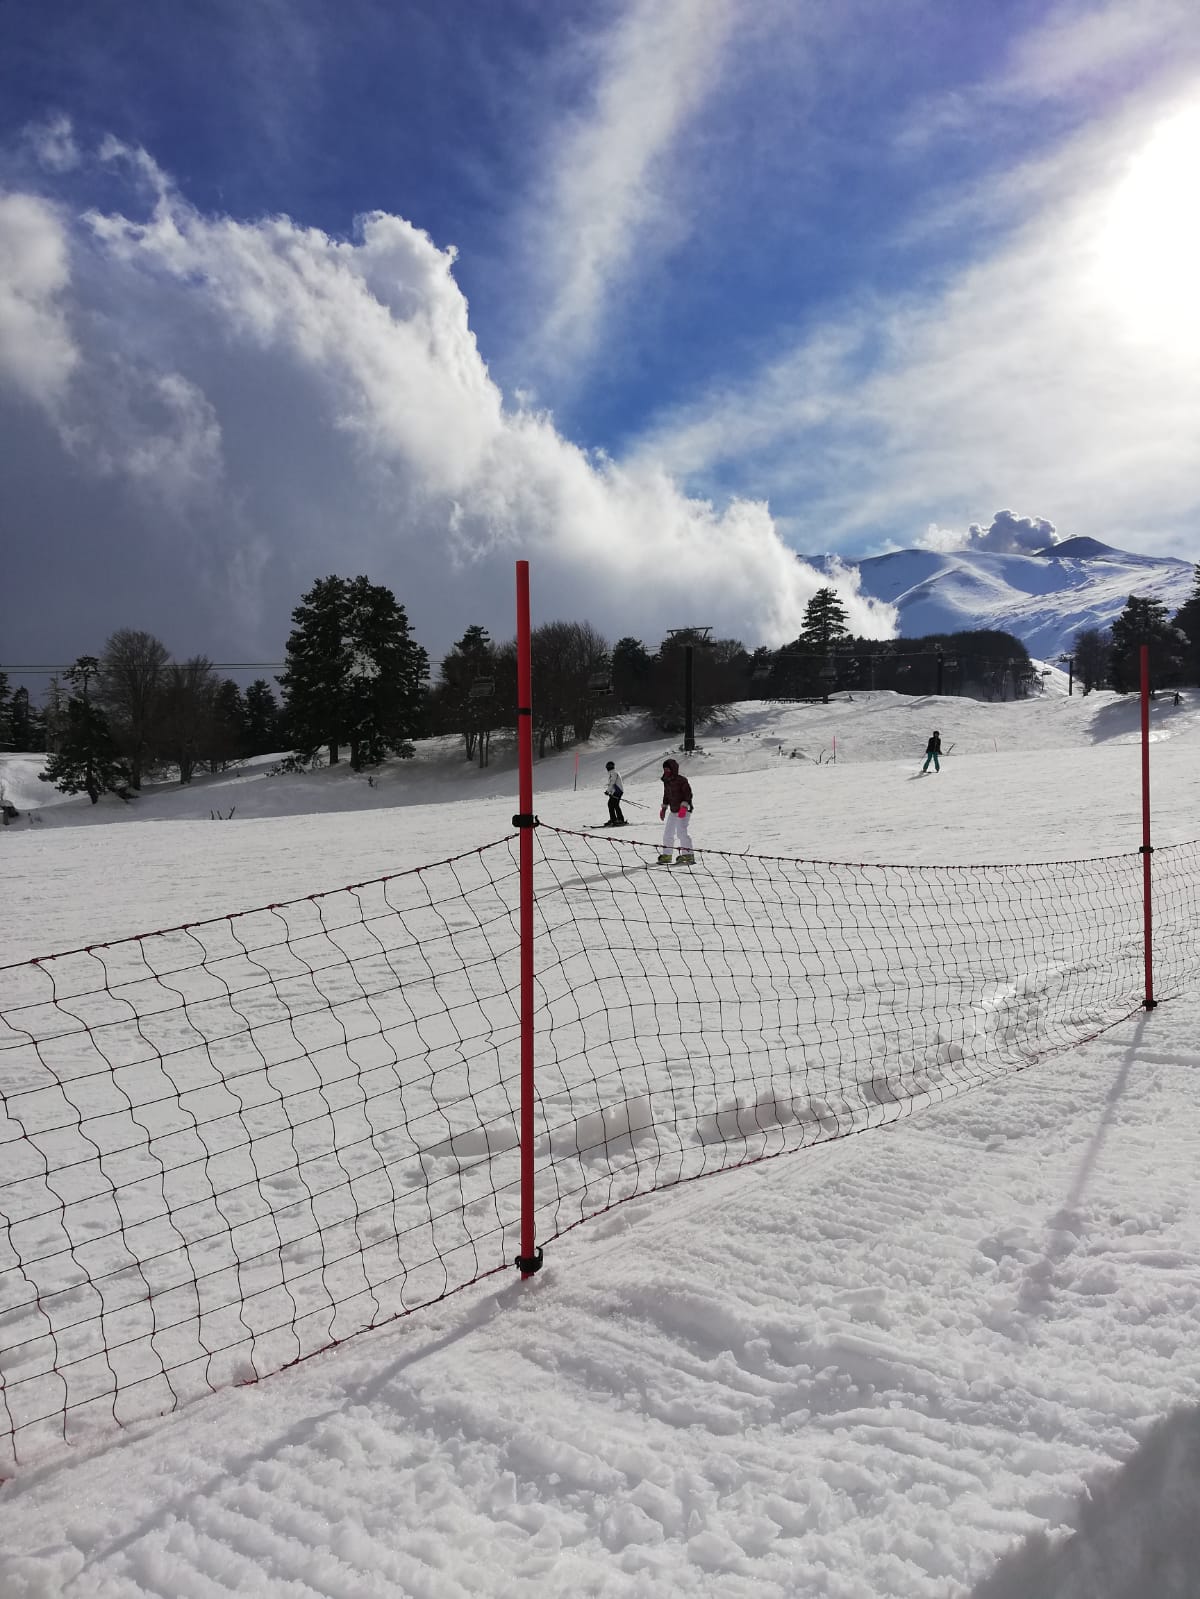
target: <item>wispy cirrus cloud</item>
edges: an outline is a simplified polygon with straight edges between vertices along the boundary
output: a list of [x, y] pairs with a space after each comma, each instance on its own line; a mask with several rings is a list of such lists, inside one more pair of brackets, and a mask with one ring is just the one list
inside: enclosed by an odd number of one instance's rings
[[1041, 100], [1071, 89], [1113, 81], [1133, 88], [1149, 68], [1159, 67], [1196, 42], [1196, 12], [1191, 0], [1142, 0], [1135, 8], [1120, 0], [1070, 0], [1048, 7], [1036, 25], [1016, 36], [1008, 62], [996, 85], [997, 94]]
[[[1067, 532], [1187, 554], [1200, 498], [1194, 471], [1194, 440], [1200, 436], [1200, 319], [1185, 281], [1200, 272], [1200, 231], [1188, 223], [1191, 192], [1180, 153], [1200, 98], [1200, 59], [1182, 87], [1176, 62], [1168, 83], [1132, 96], [1110, 117], [1089, 124], [1040, 157], [1027, 188], [1011, 170], [992, 178], [1004, 224], [971, 260], [896, 293], [849, 299], [817, 330], [793, 340], [745, 381], [715, 387], [697, 403], [666, 413], [640, 440], [639, 455], [661, 461], [693, 490], [762, 494], [801, 547], [869, 548], [886, 541], [913, 542], [930, 522], [959, 526], [1012, 502], [1039, 507]], [[987, 186], [970, 203], [986, 214]], [[1121, 218], [1137, 215], [1136, 239]]]
[[27, 140], [35, 160], [45, 169], [57, 173], [71, 171], [80, 164], [80, 156], [70, 118], [63, 112], [51, 114], [44, 122], [30, 126], [27, 133]]
[[1186, 76], [1197, 52], [1195, 10], [1190, 0], [1146, 0], [1135, 8], [1120, 0], [1061, 0], [1048, 5], [1033, 25], [1014, 33], [990, 73], [919, 98], [905, 108], [895, 135], [899, 148], [912, 154], [927, 153], [948, 138], [989, 142], [999, 151], [1008, 146], [999, 131], [1011, 132], [1037, 108], [1036, 128], [1050, 123], [1068, 128], [1095, 107], [1097, 93], [1112, 98], [1154, 79], [1169, 81], [1175, 66]]
[[531, 270], [538, 285], [533, 365], [558, 375], [591, 356], [605, 314], [631, 271], [687, 233], [690, 221], [673, 201], [670, 179], [671, 163], [677, 144], [721, 78], [723, 52], [738, 13], [738, 0], [631, 0], [612, 32], [590, 41], [594, 85], [586, 107], [555, 129], [546, 169], [523, 224]]

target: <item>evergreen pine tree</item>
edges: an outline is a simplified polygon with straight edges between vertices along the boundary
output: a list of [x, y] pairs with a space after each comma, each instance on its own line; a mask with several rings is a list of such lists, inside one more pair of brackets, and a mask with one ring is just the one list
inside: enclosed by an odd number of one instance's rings
[[849, 638], [846, 611], [833, 587], [825, 587], [817, 591], [807, 604], [798, 641], [799, 648], [826, 654], [838, 643]]
[[494, 687], [496, 668], [496, 652], [487, 630], [478, 625], [471, 625], [441, 662], [436, 697], [437, 726], [442, 730], [456, 732], [463, 737], [466, 759], [471, 760], [497, 723], [498, 702]]
[[410, 740], [420, 729], [428, 672], [428, 653], [410, 638], [406, 613], [391, 591], [359, 575], [346, 588], [347, 622], [352, 653], [344, 700], [347, 718], [346, 736], [349, 743], [353, 769], [379, 764], [389, 752], [406, 758], [414, 753]]
[[22, 686], [13, 693], [10, 712], [10, 736], [13, 749], [21, 751], [38, 751], [45, 749], [45, 735], [44, 720], [40, 714], [31, 707], [28, 689]]
[[349, 742], [353, 767], [380, 761], [389, 750], [399, 755], [412, 755], [411, 737], [417, 732], [423, 710], [428, 666], [427, 653], [409, 637], [407, 616], [390, 591], [360, 576], [351, 581], [333, 576], [318, 581], [293, 612], [294, 629], [287, 642], [287, 667], [280, 677], [290, 735], [299, 751], [311, 754], [322, 744], [328, 745], [331, 765], [339, 759], [339, 744]]
[[67, 703], [70, 696], [57, 675], [52, 675], [46, 690], [42, 712], [42, 719], [45, 732], [44, 748], [48, 751], [57, 751], [65, 734], [67, 719]]
[[1155, 689], [1178, 681], [1187, 646], [1186, 636], [1169, 621], [1164, 603], [1150, 597], [1130, 595], [1124, 610], [1112, 625], [1111, 677], [1114, 689], [1122, 693], [1138, 690], [1140, 682], [1140, 645], [1149, 644], [1150, 682]]
[[244, 699], [245, 723], [245, 752], [250, 756], [273, 753], [279, 749], [280, 733], [279, 727], [280, 715], [279, 708], [269, 682], [258, 678], [246, 689]]
[[67, 700], [59, 747], [48, 759], [45, 770], [39, 774], [40, 780], [50, 782], [63, 793], [72, 795], [86, 791], [94, 806], [105, 791], [122, 791], [129, 782], [128, 770], [117, 753], [106, 718], [92, 699], [89, 688], [98, 674], [99, 664], [95, 657], [85, 656], [78, 659], [64, 675], [76, 690]]
[[1184, 662], [1184, 672], [1186, 680], [1192, 683], [1200, 683], [1200, 563], [1194, 567], [1194, 580], [1192, 592], [1176, 614], [1174, 624], [1187, 641]]
[[642, 705], [647, 703], [653, 668], [652, 659], [640, 640], [627, 636], [617, 641], [612, 650], [612, 677], [614, 698], [623, 705]]
[[231, 762], [239, 760], [247, 753], [246, 720], [245, 700], [238, 684], [231, 679], [223, 679], [217, 686], [213, 698], [211, 743], [207, 753], [211, 771], [219, 771]]
[[289, 735], [299, 753], [314, 754], [322, 744], [328, 745], [330, 765], [337, 764], [346, 721], [345, 688], [352, 662], [351, 646], [346, 635], [346, 581], [333, 575], [317, 581], [291, 614], [295, 625], [286, 645], [287, 667], [278, 679], [282, 688]]

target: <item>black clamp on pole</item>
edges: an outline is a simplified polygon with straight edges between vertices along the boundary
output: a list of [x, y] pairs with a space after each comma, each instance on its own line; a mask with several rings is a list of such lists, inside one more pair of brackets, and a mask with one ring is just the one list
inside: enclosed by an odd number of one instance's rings
[[518, 1255], [514, 1260], [514, 1264], [525, 1276], [529, 1276], [537, 1272], [543, 1264], [543, 1246], [537, 1246], [534, 1255], [530, 1257], [522, 1257]]
[[1143, 844], [1138, 848], [1138, 853], [1143, 855], [1155, 853], [1155, 846], [1148, 844]]
[[537, 816], [529, 813], [516, 813], [511, 820], [511, 824], [515, 829], [534, 828], [541, 824]]

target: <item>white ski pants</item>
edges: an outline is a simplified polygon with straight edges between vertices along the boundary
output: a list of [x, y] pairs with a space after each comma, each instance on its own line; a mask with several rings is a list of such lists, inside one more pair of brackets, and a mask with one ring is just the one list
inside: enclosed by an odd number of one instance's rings
[[678, 848], [685, 852], [692, 852], [693, 846], [689, 833], [686, 818], [681, 818], [676, 812], [668, 810], [665, 820], [663, 843], [663, 852], [668, 854], [678, 843]]

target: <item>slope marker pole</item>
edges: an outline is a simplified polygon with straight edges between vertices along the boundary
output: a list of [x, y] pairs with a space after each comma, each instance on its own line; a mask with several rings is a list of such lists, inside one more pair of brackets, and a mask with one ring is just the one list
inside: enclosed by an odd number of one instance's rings
[[519, 831], [520, 1047], [521, 1071], [519, 1148], [520, 1152], [520, 1254], [515, 1261], [523, 1280], [532, 1276], [542, 1265], [542, 1250], [535, 1247], [534, 1129], [535, 1125], [534, 1050], [534, 928], [533, 829], [539, 824], [533, 813], [533, 771], [532, 694], [529, 562], [516, 562], [517, 656], [517, 721], [519, 768], [519, 811], [511, 821]]
[[1143, 1007], [1148, 1010], [1156, 1007], [1153, 989], [1151, 856], [1153, 852], [1151, 840], [1149, 728], [1150, 671], [1149, 666], [1149, 646], [1144, 643], [1140, 647], [1141, 753], [1142, 835], [1141, 853], [1143, 865], [1145, 992]]

